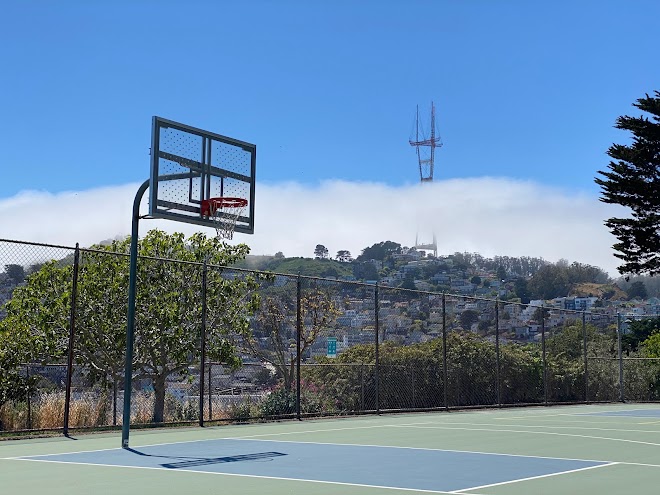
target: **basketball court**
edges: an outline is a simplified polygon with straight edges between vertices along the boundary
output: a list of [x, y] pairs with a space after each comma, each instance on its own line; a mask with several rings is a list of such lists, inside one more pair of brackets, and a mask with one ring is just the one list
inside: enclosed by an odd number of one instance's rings
[[[656, 405], [614, 404], [477, 410], [462, 412], [442, 412], [205, 427], [134, 430], [129, 443], [138, 225], [144, 218], [161, 218], [214, 228], [220, 239], [231, 239], [234, 233], [254, 233], [256, 145], [160, 118], [153, 117], [150, 177], [140, 186], [134, 201], [127, 325], [124, 412], [120, 444], [118, 431], [52, 438], [0, 442], [0, 466], [3, 493], [96, 494], [113, 493], [166, 494], [197, 493], [268, 494], [406, 494], [421, 493], [489, 495], [540, 494], [614, 494], [630, 492], [640, 495], [657, 493], [660, 476], [660, 408]], [[149, 216], [140, 217], [140, 202], [149, 189]]]
[[165, 494], [169, 493], [372, 494], [452, 493], [505, 495], [522, 494], [656, 494], [660, 477], [660, 409], [655, 405], [618, 404], [410, 414], [309, 421], [162, 430], [137, 430], [132, 433], [132, 447], [119, 449], [117, 432], [0, 443], [0, 465], [6, 493], [118, 493]]

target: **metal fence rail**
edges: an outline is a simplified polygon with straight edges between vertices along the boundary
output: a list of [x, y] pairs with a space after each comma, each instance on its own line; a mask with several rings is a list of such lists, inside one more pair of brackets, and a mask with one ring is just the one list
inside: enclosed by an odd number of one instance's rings
[[[167, 321], [193, 340], [182, 339], [181, 348], [158, 347], [158, 332], [136, 334], [136, 360], [154, 358], [153, 353], [164, 353], [155, 369], [134, 368], [131, 419], [134, 424], [169, 423], [233, 421], [476, 407], [633, 400], [652, 401], [660, 400], [660, 361], [622, 352], [621, 340], [626, 320], [612, 311], [578, 311], [469, 296], [394, 288], [380, 285], [261, 272], [157, 258], [139, 258], [139, 286], [149, 288], [138, 295], [138, 305], [176, 299], [168, 313], [144, 325]], [[41, 297], [30, 310], [42, 316], [27, 332], [48, 334], [37, 353], [39, 362], [19, 363], [14, 371], [30, 385], [25, 397], [0, 403], [0, 431], [60, 430], [121, 425], [124, 380], [123, 371], [129, 258], [123, 253], [0, 240], [0, 318], [0, 338], [10, 339], [22, 324], [14, 323], [8, 302], [26, 297], [24, 292], [40, 283]], [[216, 285], [228, 280], [251, 282], [259, 296], [259, 306], [249, 319], [249, 337], [223, 329], [243, 362], [239, 365], [217, 361], [207, 334], [219, 325], [222, 292]], [[165, 369], [168, 354], [184, 352], [184, 363], [175, 369]], [[162, 411], [155, 405], [161, 393]]]

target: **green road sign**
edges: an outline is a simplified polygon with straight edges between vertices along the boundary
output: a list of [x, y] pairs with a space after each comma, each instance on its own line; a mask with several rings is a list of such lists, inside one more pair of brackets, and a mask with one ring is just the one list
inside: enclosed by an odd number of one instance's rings
[[327, 357], [331, 357], [333, 358], [337, 356], [337, 339], [333, 337], [328, 337], [327, 342]]

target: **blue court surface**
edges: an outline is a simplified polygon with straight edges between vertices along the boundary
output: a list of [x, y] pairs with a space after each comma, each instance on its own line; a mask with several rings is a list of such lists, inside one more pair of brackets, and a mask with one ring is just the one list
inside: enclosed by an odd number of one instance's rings
[[627, 410], [623, 410], [607, 411], [584, 413], [579, 415], [586, 416], [605, 416], [622, 417], [645, 418], [660, 418], [660, 409], [631, 409]]
[[63, 454], [20, 457], [24, 460], [198, 472], [241, 476], [337, 483], [388, 488], [399, 488], [443, 492], [465, 490], [518, 480], [549, 476], [607, 465], [606, 462], [428, 449], [318, 443], [231, 439], [216, 439], [140, 447], [133, 449], [115, 449]]

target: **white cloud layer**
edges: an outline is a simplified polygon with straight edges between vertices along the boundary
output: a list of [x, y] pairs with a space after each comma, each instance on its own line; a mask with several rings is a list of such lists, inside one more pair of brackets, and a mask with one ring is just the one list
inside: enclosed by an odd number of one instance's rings
[[[281, 250], [286, 256], [312, 256], [317, 243], [326, 246], [332, 256], [339, 250], [349, 250], [355, 257], [364, 248], [380, 241], [391, 240], [407, 246], [413, 245], [418, 234], [420, 242], [430, 241], [436, 232], [439, 253], [477, 252], [486, 257], [497, 255], [541, 257], [549, 261], [564, 259], [599, 266], [615, 277], [617, 262], [611, 247], [615, 240], [603, 224], [604, 219], [623, 213], [616, 208], [602, 203], [594, 196], [574, 194], [528, 182], [488, 177], [472, 179], [462, 179], [394, 187], [379, 183], [359, 183], [340, 181], [328, 181], [314, 187], [293, 183], [257, 184], [255, 235], [251, 236], [237, 234], [233, 242], [245, 242], [251, 246], [252, 254], [273, 254]], [[77, 241], [83, 246], [130, 233], [132, 204], [139, 184], [126, 185], [54, 194], [41, 191], [23, 191], [10, 198], [0, 199], [0, 238], [73, 246]], [[192, 225], [162, 220], [141, 220], [140, 235], [155, 227], [169, 232], [180, 231], [188, 234], [201, 229]], [[146, 214], [148, 201], [146, 193], [141, 210]], [[212, 236], [214, 230], [200, 228]]]

